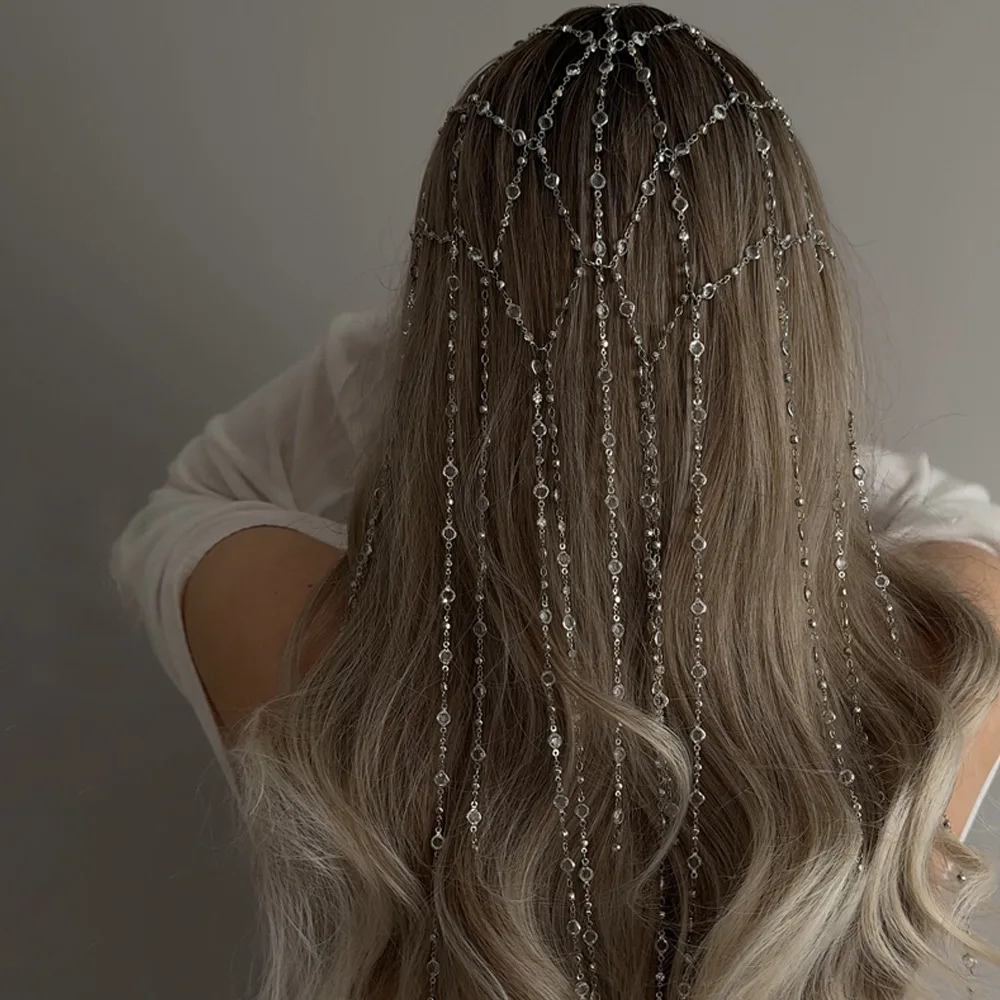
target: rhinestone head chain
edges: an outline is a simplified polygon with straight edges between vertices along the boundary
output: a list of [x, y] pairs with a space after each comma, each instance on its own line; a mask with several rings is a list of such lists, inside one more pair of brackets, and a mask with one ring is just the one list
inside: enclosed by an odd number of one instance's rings
[[[619, 587], [625, 568], [619, 545], [618, 438], [612, 422], [611, 388], [616, 376], [611, 367], [607, 323], [613, 308], [607, 292], [615, 288], [618, 314], [626, 319], [635, 350], [641, 402], [642, 492], [639, 499], [645, 522], [642, 567], [648, 587], [644, 629], [650, 654], [649, 711], [666, 727], [670, 700], [663, 683], [663, 606], [660, 528], [662, 504], [658, 464], [655, 368], [683, 314], [690, 316], [688, 417], [691, 426], [692, 588], [685, 602], [692, 638], [690, 668], [696, 719], [689, 733], [693, 778], [687, 805], [690, 812], [690, 851], [687, 857], [691, 907], [695, 907], [700, 866], [701, 749], [710, 737], [703, 725], [706, 664], [704, 625], [712, 609], [702, 589], [704, 559], [711, 545], [705, 529], [703, 439], [709, 416], [701, 370], [708, 346], [702, 307], [768, 251], [774, 258], [789, 445], [791, 455], [804, 614], [818, 694], [817, 709], [838, 774], [861, 830], [864, 811], [854, 788], [856, 776], [848, 762], [820, 651], [811, 561], [804, 528], [808, 504], [799, 472], [801, 437], [797, 419], [785, 257], [791, 249], [809, 241], [819, 273], [836, 252], [816, 225], [808, 186], [804, 191], [808, 214], [805, 233], [780, 233], [771, 152], [774, 141], [787, 141], [801, 166], [801, 152], [788, 115], [766, 87], [767, 101], [752, 101], [700, 30], [668, 14], [666, 22], [624, 39], [615, 28], [617, 4], [605, 8], [603, 36], [566, 25], [542, 25], [523, 40], [545, 32], [564, 32], [581, 45], [537, 122], [509, 124], [477, 93], [448, 111], [460, 120], [450, 168], [452, 230], [434, 233], [420, 216], [411, 235], [416, 251], [427, 241], [440, 245], [451, 262], [444, 291], [448, 302], [447, 393], [443, 408], [446, 446], [442, 584], [439, 594], [441, 630], [437, 659], [440, 681], [434, 827], [430, 843], [435, 866], [445, 843], [449, 745], [449, 675], [453, 662], [451, 609], [457, 598], [453, 553], [458, 534], [454, 519], [455, 483], [462, 474], [455, 457], [457, 323], [465, 298], [456, 263], [463, 252], [477, 267], [480, 274], [479, 427], [474, 635], [476, 639], [471, 797], [462, 808], [472, 850], [479, 850], [478, 834], [485, 817], [482, 782], [485, 681], [487, 512], [490, 506], [487, 470], [491, 323], [488, 289], [495, 286], [504, 302], [504, 316], [524, 340], [532, 374], [530, 404], [535, 470], [534, 496], [538, 559], [538, 618], [543, 657], [539, 678], [547, 706], [546, 748], [552, 759], [553, 799], [569, 917], [567, 928], [578, 998], [597, 998], [598, 956], [591, 888], [596, 873], [589, 852], [587, 782], [575, 699], [566, 735], [560, 726], [552, 657], [552, 627], [563, 630], [571, 665], [577, 654], [566, 516], [562, 504], [556, 404], [550, 349], [586, 274], [594, 275], [597, 293], [595, 325], [600, 351], [595, 383], [604, 420], [599, 443], [604, 456], [608, 586], [613, 610], [608, 625], [612, 652], [613, 698], [625, 698], [622, 651], [626, 629]], [[696, 289], [692, 273], [688, 216], [691, 204], [682, 184], [684, 160], [709, 129], [723, 127], [733, 106], [743, 106], [753, 126], [756, 157], [768, 190], [766, 228], [729, 269]], [[543, 182], [565, 224], [578, 261], [551, 331], [532, 331], [502, 277], [502, 247], [531, 155], [541, 163]], [[621, 263], [649, 200], [670, 196], [681, 253], [684, 290], [659, 343], [648, 349], [636, 325], [637, 304], [626, 288]], [[603, 197], [611, 182], [604, 164], [606, 129], [613, 124], [606, 102], [610, 76], [630, 71], [644, 87], [652, 113], [655, 151], [625, 231], [615, 243], [605, 231]], [[682, 31], [714, 62], [727, 95], [682, 142], [672, 145], [641, 49], [659, 37]], [[499, 188], [505, 204], [494, 248], [472, 245], [462, 225], [458, 200], [458, 168], [468, 121], [477, 115], [504, 131], [518, 152], [515, 171]], [[560, 178], [549, 162], [544, 140], [557, 126], [559, 102], [593, 59], [598, 63], [594, 93], [592, 168], [590, 175], [594, 241], [586, 249], [560, 196]], [[854, 732], [860, 745], [870, 742], [862, 721], [847, 599], [847, 566], [840, 469], [833, 490], [839, 618]], [[893, 608], [869, 511], [866, 477], [849, 413], [852, 474], [867, 527], [874, 574], [895, 656], [901, 655]], [[620, 850], [627, 805], [622, 766], [627, 754], [617, 725], [612, 748], [614, 851]], [[352, 608], [376, 539], [385, 475], [375, 485], [372, 507], [350, 588], [349, 604]], [[668, 950], [665, 866], [661, 868], [654, 996], [664, 1000]], [[435, 910], [429, 942], [428, 1000], [436, 1000], [441, 928]], [[665, 763], [660, 760], [658, 798], [662, 829], [676, 811]], [[678, 996], [689, 998], [696, 961], [686, 941]], [[408, 331], [419, 273], [414, 264], [409, 275], [404, 336]], [[575, 776], [566, 773], [562, 759], [567, 734], [577, 750]], [[770, 135], [761, 112], [772, 112], [781, 125]], [[559, 580], [549, 580], [550, 546], [554, 546]], [[571, 844], [571, 813], [579, 830], [575, 852]], [[975, 960], [968, 952], [962, 957], [971, 975]], [[864, 871], [864, 838], [856, 869]]]

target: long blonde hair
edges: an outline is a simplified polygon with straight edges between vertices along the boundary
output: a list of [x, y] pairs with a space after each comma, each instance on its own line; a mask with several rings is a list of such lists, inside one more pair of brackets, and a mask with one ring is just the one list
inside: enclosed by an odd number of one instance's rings
[[[831, 757], [807, 636], [772, 255], [765, 252], [703, 307], [710, 347], [701, 370], [710, 417], [704, 433], [706, 622], [700, 834], [697, 906], [689, 906], [690, 823], [683, 822], [693, 769], [687, 738], [696, 718], [690, 677], [691, 449], [688, 331], [675, 327], [655, 374], [662, 497], [663, 651], [669, 727], [658, 726], [648, 713], [648, 642], [639, 626], [624, 633], [625, 698], [612, 697], [605, 477], [593, 288], [581, 286], [550, 349], [578, 637], [576, 658], [555, 640], [551, 658], [564, 713], [571, 692], [581, 708], [577, 741], [563, 748], [566, 773], [587, 746], [597, 993], [609, 1000], [644, 997], [652, 990], [660, 860], [665, 861], [671, 939], [697, 950], [692, 1000], [880, 1000], [911, 995], [927, 965], [954, 969], [953, 945], [1000, 963], [1000, 953], [961, 925], [995, 887], [988, 860], [941, 827], [966, 737], [1000, 693], [1000, 642], [987, 617], [910, 550], [882, 544], [902, 660], [897, 659], [875, 584], [867, 529], [850, 474], [848, 411], [867, 429], [857, 312], [841, 256], [827, 257], [821, 274], [809, 244], [787, 253], [788, 296], [808, 539], [830, 704], [842, 720], [851, 714], [837, 601], [834, 484], [844, 477], [843, 543], [851, 572], [849, 607], [867, 746], [848, 745], [865, 819], [860, 829]], [[297, 683], [246, 719], [232, 754], [266, 931], [265, 1000], [418, 1000], [427, 990], [428, 937], [438, 918], [439, 1000], [570, 1000], [575, 994], [553, 803], [539, 634], [530, 355], [498, 292], [463, 253], [456, 262], [461, 287], [475, 304], [455, 320], [456, 464], [474, 471], [480, 458], [479, 297], [495, 319], [490, 344], [485, 680], [478, 852], [463, 833], [472, 776], [477, 479], [468, 474], [455, 483], [450, 749], [446, 845], [432, 868], [440, 674], [439, 663], [449, 266], [446, 250], [426, 240], [412, 249], [413, 300], [402, 289], [393, 312], [386, 356], [384, 417], [373, 430], [353, 502], [348, 553], [310, 600], [290, 638], [284, 664]], [[749, 118], [732, 108], [726, 125], [703, 133], [684, 167], [695, 287], [723, 273], [765, 232], [767, 191]], [[532, 157], [507, 232], [502, 276], [535, 329], [551, 329], [577, 261]], [[534, 34], [476, 75], [461, 95], [478, 94], [512, 125], [535, 123], [579, 43], [559, 31]], [[630, 620], [646, 607], [638, 380], [621, 376], [610, 395], [617, 437], [622, 616]], [[652, 196], [622, 266], [644, 332], [663, 330], [683, 290], [671, 195]], [[469, 244], [493, 247], [518, 149], [486, 116], [469, 117], [456, 191]], [[672, 135], [690, 136], [723, 96], [718, 69], [686, 32], [674, 32], [642, 50]], [[589, 87], [567, 90], [546, 153], [569, 211], [588, 216], [593, 110]], [[642, 178], [650, 169], [649, 102], [642, 83], [615, 80], [606, 98], [615, 129], [605, 154], [610, 178]], [[807, 187], [818, 228], [832, 231], [811, 163], [778, 140], [770, 151], [778, 209], [789, 233], [805, 227]], [[423, 179], [419, 213], [432, 231], [451, 227], [450, 171], [459, 122], [453, 113], [440, 131]], [[621, 851], [612, 851], [611, 745], [620, 722], [628, 809]], [[680, 795], [680, 809], [664, 837], [654, 801], [662, 758]], [[611, 366], [620, 373], [636, 367], [628, 325], [615, 314], [608, 322]], [[608, 231], [621, 234], [632, 210], [630, 188], [610, 181], [603, 201]], [[619, 32], [648, 31], [667, 16], [638, 4], [618, 11]], [[356, 597], [345, 620], [346, 605], [379, 485], [379, 519]], [[718, 45], [739, 89], [760, 102], [768, 97], [747, 65]], [[556, 22], [601, 35], [604, 10], [572, 9]], [[679, 996], [680, 948], [669, 960], [663, 998]]]

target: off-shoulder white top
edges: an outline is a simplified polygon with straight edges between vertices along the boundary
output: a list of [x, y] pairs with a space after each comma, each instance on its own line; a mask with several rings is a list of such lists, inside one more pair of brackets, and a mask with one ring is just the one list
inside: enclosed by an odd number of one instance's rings
[[[224, 537], [249, 526], [272, 525], [290, 527], [338, 548], [346, 548], [348, 515], [356, 466], [365, 437], [382, 399], [382, 361], [387, 324], [381, 311], [338, 314], [321, 343], [308, 355], [228, 411], [211, 417], [200, 434], [187, 443], [169, 466], [165, 483], [153, 491], [114, 544], [110, 569], [124, 599], [141, 618], [160, 663], [193, 708], [229, 782], [232, 775], [209, 702], [190, 655], [181, 619], [181, 598], [185, 581], [202, 556]], [[868, 446], [861, 457], [869, 473], [873, 521], [881, 536], [967, 541], [1000, 555], [1000, 510], [982, 486], [961, 481], [931, 465], [926, 454], [903, 455]], [[965, 837], [997, 770], [996, 764], [961, 835]]]

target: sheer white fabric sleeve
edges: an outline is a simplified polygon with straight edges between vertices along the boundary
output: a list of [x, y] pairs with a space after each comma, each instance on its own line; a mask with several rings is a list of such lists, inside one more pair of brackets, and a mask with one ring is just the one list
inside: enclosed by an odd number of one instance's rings
[[338, 548], [347, 548], [347, 518], [364, 434], [379, 406], [382, 390], [381, 367], [386, 327], [379, 312], [338, 314], [322, 342], [305, 358], [262, 386], [228, 412], [215, 415], [169, 464], [165, 483], [153, 491], [113, 545], [109, 569], [125, 604], [142, 622], [160, 664], [194, 710], [231, 785], [232, 775], [212, 710], [189, 651], [181, 617], [181, 599], [185, 583], [200, 559], [220, 540], [245, 528], [264, 524], [292, 528]]
[[[193, 708], [228, 778], [232, 779], [212, 712], [188, 650], [180, 612], [183, 586], [197, 562], [219, 540], [243, 528], [264, 524], [288, 526], [340, 548], [347, 547], [346, 526], [356, 467], [365, 436], [383, 400], [381, 362], [387, 329], [381, 313], [365, 312], [338, 315], [324, 340], [310, 355], [253, 393], [229, 412], [213, 416], [170, 464], [165, 484], [151, 493], [146, 505], [136, 513], [113, 547], [111, 570], [124, 599], [139, 612], [160, 663]], [[982, 486], [964, 482], [932, 466], [924, 453], [909, 457], [870, 446], [860, 453], [869, 474], [873, 523], [880, 536], [924, 540], [965, 540], [1000, 555], [1000, 509]]]

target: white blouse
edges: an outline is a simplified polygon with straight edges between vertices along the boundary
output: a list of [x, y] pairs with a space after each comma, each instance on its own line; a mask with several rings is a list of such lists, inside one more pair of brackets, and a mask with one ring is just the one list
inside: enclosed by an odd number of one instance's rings
[[[140, 616], [160, 663], [194, 710], [231, 785], [233, 777], [209, 703], [188, 648], [181, 617], [183, 585], [200, 559], [222, 538], [249, 526], [272, 525], [290, 527], [338, 548], [346, 548], [348, 518], [357, 460], [382, 399], [382, 357], [388, 325], [383, 312], [340, 313], [314, 351], [225, 413], [214, 415], [168, 466], [166, 482], [152, 493], [113, 545], [110, 569], [124, 601]], [[930, 465], [927, 454], [906, 456], [871, 447], [862, 450], [862, 462], [869, 471], [872, 519], [880, 536], [965, 541], [1000, 555], [1000, 510], [981, 485], [963, 482]], [[964, 839], [997, 770], [998, 760], [961, 835]]]

